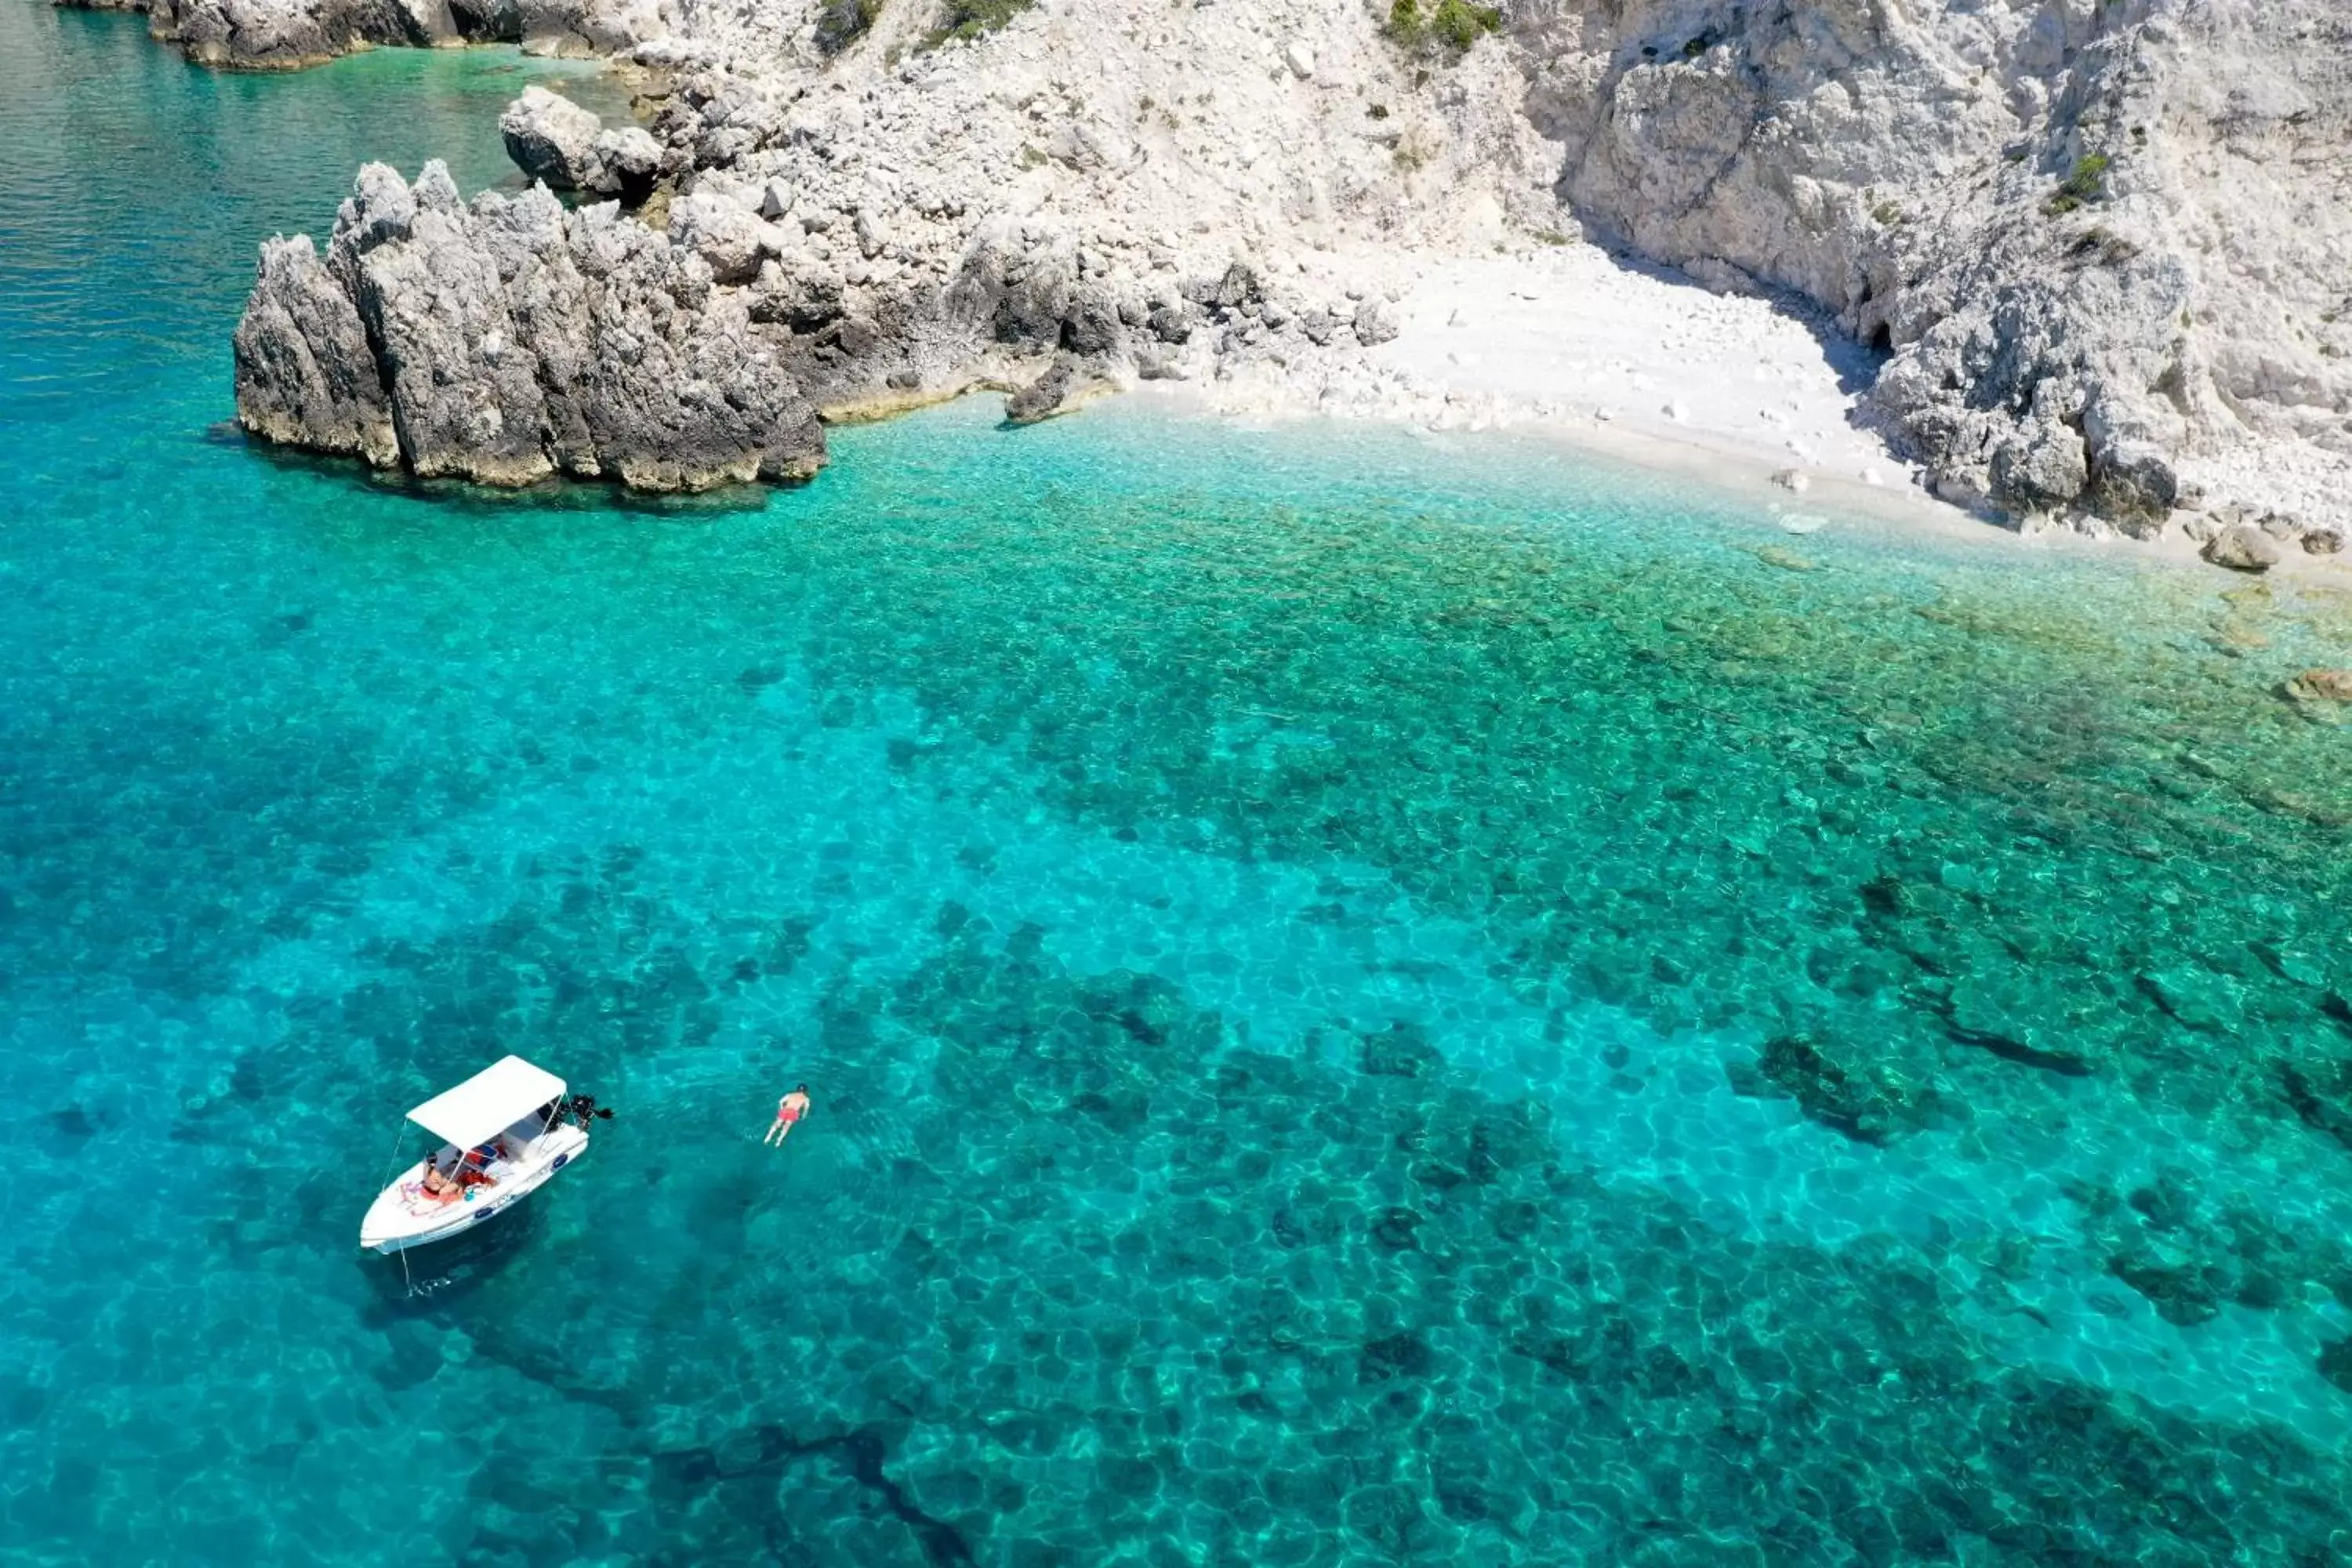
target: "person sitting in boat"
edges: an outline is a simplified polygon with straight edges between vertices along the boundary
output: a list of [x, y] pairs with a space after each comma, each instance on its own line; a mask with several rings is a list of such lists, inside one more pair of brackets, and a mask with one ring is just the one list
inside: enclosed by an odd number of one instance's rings
[[494, 1142], [467, 1151], [459, 1157], [454, 1173], [454, 1190], [462, 1193], [468, 1189], [496, 1185], [498, 1179], [488, 1174], [487, 1167], [494, 1161], [502, 1157], [502, 1150]]
[[427, 1159], [421, 1184], [423, 1195], [436, 1202], [446, 1203], [458, 1201], [461, 1194], [460, 1184], [442, 1172], [436, 1159]]

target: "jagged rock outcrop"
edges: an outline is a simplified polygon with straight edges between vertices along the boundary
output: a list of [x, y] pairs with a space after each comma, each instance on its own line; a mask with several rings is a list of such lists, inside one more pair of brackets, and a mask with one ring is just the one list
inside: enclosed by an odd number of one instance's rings
[[1007, 397], [1004, 416], [1007, 423], [1017, 426], [1039, 423], [1064, 411], [1077, 384], [1077, 366], [1067, 356], [1056, 358], [1037, 379]]
[[375, 353], [347, 288], [323, 267], [308, 236], [272, 238], [263, 244], [257, 280], [234, 340], [238, 420], [247, 431], [271, 440], [331, 454], [360, 456], [377, 468], [392, 468], [401, 460], [391, 405]]
[[270, 241], [235, 343], [239, 422], [255, 435], [414, 472], [511, 487], [555, 475], [605, 476], [647, 490], [694, 490], [730, 482], [806, 478], [824, 462], [822, 429], [789, 372], [775, 333], [753, 321], [740, 295], [719, 289], [701, 258], [605, 205], [570, 214], [541, 186], [512, 198], [488, 192], [464, 205], [443, 165], [432, 163], [411, 187], [386, 165], [366, 165], [341, 211], [323, 260], [307, 237]]
[[490, 0], [478, 6], [449, 0], [54, 0], [58, 5], [147, 13], [152, 37], [173, 44], [196, 63], [241, 69], [298, 68], [371, 47], [438, 47], [468, 42], [517, 42], [540, 52], [587, 56], [625, 50], [664, 31], [656, 0]]

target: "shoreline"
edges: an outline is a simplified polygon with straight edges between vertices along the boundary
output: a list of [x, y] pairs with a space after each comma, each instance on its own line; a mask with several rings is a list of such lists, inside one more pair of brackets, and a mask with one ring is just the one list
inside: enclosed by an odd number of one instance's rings
[[[1956, 541], [2001, 540], [2075, 558], [2126, 558], [2196, 567], [2225, 583], [2263, 577], [2209, 563], [2177, 519], [2150, 536], [2048, 518], [2018, 523], [1987, 505], [1963, 506], [1933, 492], [1926, 468], [1902, 456], [1873, 420], [1865, 400], [1880, 357], [1799, 300], [1715, 289], [1690, 276], [1578, 238], [1503, 254], [1462, 257], [1412, 250], [1281, 259], [1310, 293], [1344, 279], [1383, 279], [1400, 326], [1393, 341], [1355, 353], [1317, 351], [1223, 361], [1197, 356], [1184, 379], [1127, 380], [1123, 392], [1170, 407], [1243, 422], [1373, 421], [1435, 433], [1517, 432], [1699, 486], [1782, 519], [1809, 520], [1825, 513]], [[2344, 558], [2287, 550], [2267, 576], [2352, 580]]]
[[[1878, 487], [1834, 477], [1818, 479], [1811, 491], [1796, 495], [1772, 480], [1777, 466], [1696, 433], [1675, 437], [1570, 420], [1527, 417], [1500, 424], [1441, 426], [1403, 419], [1338, 415], [1306, 405], [1238, 409], [1221, 403], [1211, 393], [1180, 383], [1144, 383], [1124, 394], [1139, 405], [1178, 417], [1262, 429], [1381, 426], [1414, 437], [1466, 440], [1518, 439], [1545, 444], [1575, 458], [1617, 465], [1698, 490], [1718, 504], [1750, 513], [1761, 523], [1774, 523], [1800, 549], [1806, 536], [1826, 530], [1869, 529], [1881, 542], [2063, 554], [2070, 559], [2197, 570], [2222, 588], [2254, 581], [2201, 561], [2188, 540], [2137, 541], [2122, 536], [2096, 538], [2060, 527], [2025, 532], [1916, 491]], [[2352, 567], [2315, 561], [2292, 563], [2298, 578], [2334, 573], [2352, 587]], [[2291, 570], [2282, 566], [2272, 575], [2285, 578]]]
[[2214, 594], [2252, 590], [2268, 582], [2352, 594], [2352, 561], [2292, 553], [2264, 574], [2231, 571], [2203, 560], [2196, 542], [2176, 530], [2145, 541], [2118, 533], [2094, 535], [2061, 525], [2021, 531], [1998, 518], [1968, 511], [1917, 489], [1878, 487], [1836, 476], [1817, 479], [1808, 493], [1793, 494], [1772, 479], [1780, 466], [1699, 432], [1683, 431], [1672, 436], [1569, 419], [1527, 416], [1500, 423], [1441, 425], [1334, 413], [1307, 405], [1235, 407], [1189, 384], [1161, 382], [1128, 388], [1125, 396], [1173, 416], [1227, 423], [1244, 427], [1385, 426], [1413, 436], [1477, 439], [1513, 437], [1544, 443], [1578, 458], [1618, 465], [1694, 488], [1720, 502], [1777, 525], [1797, 550], [1815, 532], [1867, 531], [1877, 544], [2008, 552], [2019, 561], [2044, 555], [2104, 567], [2191, 574]]

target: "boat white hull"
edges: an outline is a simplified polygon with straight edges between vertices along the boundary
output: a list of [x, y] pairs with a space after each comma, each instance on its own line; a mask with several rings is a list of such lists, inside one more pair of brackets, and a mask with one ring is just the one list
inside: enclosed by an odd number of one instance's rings
[[529, 1196], [584, 1152], [589, 1139], [585, 1131], [569, 1123], [557, 1125], [531, 1141], [520, 1160], [501, 1160], [489, 1168], [496, 1184], [474, 1187], [459, 1201], [444, 1202], [423, 1193], [424, 1160], [408, 1169], [380, 1194], [362, 1223], [360, 1239], [362, 1248], [386, 1254], [449, 1238], [479, 1227]]

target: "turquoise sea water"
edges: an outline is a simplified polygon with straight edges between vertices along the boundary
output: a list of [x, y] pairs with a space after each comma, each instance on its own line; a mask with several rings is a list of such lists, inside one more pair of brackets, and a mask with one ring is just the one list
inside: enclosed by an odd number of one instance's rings
[[[191, 71], [130, 20], [0, 5], [0, 1135], [12, 1181], [0, 1241], [0, 1557], [13, 1563], [1051, 1564], [2337, 1563], [2352, 1554], [2352, 945], [2345, 715], [2278, 695], [2300, 668], [2352, 663], [2352, 594], [1895, 535], [1853, 521], [1794, 541], [1744, 507], [1522, 442], [1302, 427], [1251, 433], [1116, 406], [1014, 434], [977, 404], [835, 435], [835, 466], [807, 489], [636, 509], [604, 492], [417, 495], [226, 436], [229, 333], [261, 234], [325, 226], [357, 161], [446, 156], [468, 188], [506, 175], [492, 121], [530, 66], [503, 54], [377, 54], [291, 78]], [[618, 1106], [583, 1165], [473, 1240], [387, 1262], [352, 1245], [405, 1106], [511, 1048]], [[781, 1153], [759, 1144], [776, 1094], [806, 1079], [818, 1110]]]

